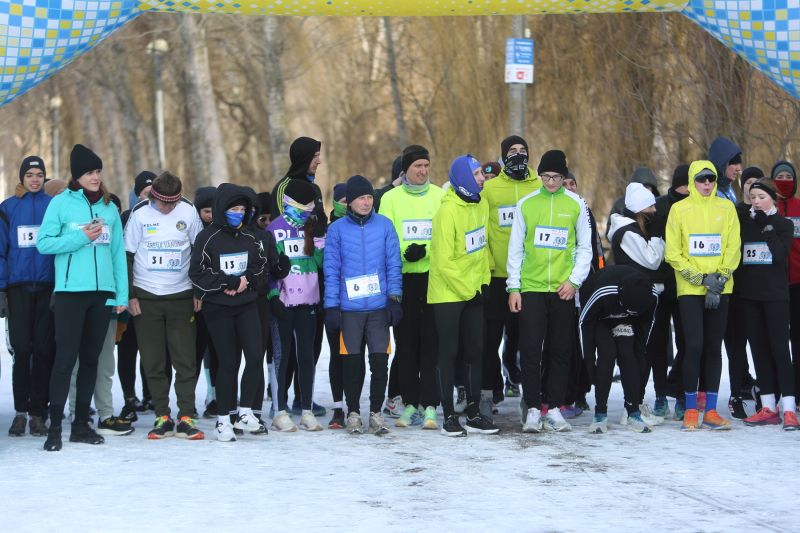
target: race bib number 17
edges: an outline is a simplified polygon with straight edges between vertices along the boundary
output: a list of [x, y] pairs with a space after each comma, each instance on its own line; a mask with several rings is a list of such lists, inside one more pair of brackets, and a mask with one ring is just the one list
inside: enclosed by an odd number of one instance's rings
[[565, 250], [567, 247], [568, 237], [569, 233], [568, 228], [562, 227], [536, 226], [534, 236], [534, 246], [540, 248], [548, 248], [560, 250]]
[[721, 234], [689, 234], [689, 256], [721, 256]]

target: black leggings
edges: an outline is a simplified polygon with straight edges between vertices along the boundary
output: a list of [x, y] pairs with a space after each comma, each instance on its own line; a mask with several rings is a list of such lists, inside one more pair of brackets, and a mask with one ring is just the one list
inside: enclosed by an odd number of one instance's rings
[[641, 366], [645, 366], [645, 361], [637, 357], [634, 348], [634, 336], [626, 333], [634, 333], [633, 326], [620, 321], [600, 320], [595, 327], [595, 341], [597, 349], [597, 361], [594, 373], [596, 409], [595, 414], [607, 414], [607, 402], [612, 382], [614, 369], [616, 361], [620, 368], [622, 385], [625, 399], [625, 408], [629, 414], [638, 410], [641, 402], [640, 384]]
[[89, 421], [89, 405], [94, 391], [99, 356], [103, 346], [111, 317], [111, 310], [106, 305], [106, 301], [113, 296], [110, 292], [56, 292], [55, 297], [55, 322], [56, 354], [50, 381], [50, 418], [53, 425], [60, 425], [70, 386], [71, 376], [77, 360], [80, 364], [77, 371], [75, 421], [79, 423]]
[[207, 352], [209, 357], [207, 368], [209, 369], [212, 387], [215, 386], [218, 368], [218, 355], [209, 334], [206, 318], [203, 312], [195, 313], [196, 322], [196, 370], [198, 378], [202, 369], [202, 363]]
[[722, 295], [717, 310], [706, 310], [704, 306], [705, 296], [687, 295], [678, 298], [685, 339], [685, 354], [682, 371], [684, 391], [688, 393], [696, 393], [699, 389], [699, 380], [702, 362], [704, 378], [703, 391], [714, 393], [718, 392], [721, 375], [721, 350], [723, 337], [726, 330], [729, 300], [729, 295]]
[[416, 406], [420, 404], [424, 407], [435, 407], [439, 402], [436, 381], [436, 332], [432, 309], [426, 302], [428, 282], [428, 273], [422, 274], [403, 274], [403, 318], [394, 329], [396, 345], [395, 358], [398, 366], [400, 391], [405, 405]]
[[245, 366], [241, 380], [241, 388], [239, 396], [239, 406], [256, 410], [260, 409], [262, 399], [257, 398], [257, 391], [259, 383], [259, 375], [263, 373], [263, 359], [264, 355], [261, 344], [261, 334], [257, 308], [255, 301], [247, 304], [233, 307], [222, 306], [208, 303], [204, 303], [204, 312], [211, 340], [217, 350], [219, 361], [216, 390], [218, 410], [220, 414], [237, 412], [236, 394], [237, 386], [238, 364], [241, 358], [240, 350], [244, 352]]
[[311, 305], [302, 305], [294, 307], [287, 307], [284, 316], [277, 319], [281, 343], [281, 356], [278, 360], [275, 368], [279, 390], [278, 395], [278, 408], [281, 412], [287, 409], [287, 391], [289, 383], [286, 378], [288, 363], [292, 356], [291, 346], [293, 338], [297, 349], [294, 354], [298, 371], [295, 380], [299, 385], [299, 402], [302, 410], [311, 410], [315, 372], [314, 349], [313, 342], [317, 324], [315, 306]]
[[[340, 330], [328, 330], [326, 327], [326, 334], [329, 346], [330, 353], [329, 366], [329, 378], [333, 401], [337, 403], [343, 401], [344, 391], [344, 383], [342, 359], [339, 352], [340, 344]], [[359, 359], [360, 363], [360, 375], [359, 390], [362, 390], [365, 377], [366, 367], [364, 360], [365, 347], [366, 341], [363, 341]]]
[[790, 307], [790, 315], [789, 319], [790, 329], [790, 335], [795, 384], [795, 397], [800, 396], [800, 284], [790, 285], [789, 293]]
[[[745, 374], [748, 368], [748, 362], [747, 358], [748, 326], [745, 320], [746, 311], [743, 307], [747, 304], [738, 296], [733, 295], [730, 298], [727, 324], [724, 342], [729, 364], [729, 378], [731, 397], [740, 397]], [[788, 312], [786, 318], [788, 322]]]
[[508, 336], [507, 342], [503, 353], [503, 362], [506, 366], [511, 381], [515, 383], [519, 382], [519, 372], [516, 362], [516, 347], [518, 336], [518, 315], [510, 312], [508, 305], [508, 295], [505, 290], [506, 278], [491, 278], [485, 305], [485, 341], [483, 357], [482, 382], [481, 389], [486, 390], [502, 390], [504, 385], [498, 352], [505, 331]]
[[746, 299], [741, 299], [741, 307], [748, 340], [749, 340], [757, 373], [757, 381], [761, 394], [772, 394], [776, 392], [776, 385], [788, 394], [795, 390], [795, 385], [789, 346], [789, 331], [786, 326], [789, 321], [789, 301], [758, 301]]
[[670, 318], [673, 314], [673, 308], [677, 308], [677, 301], [673, 298], [660, 296], [653, 325], [651, 330], [646, 349], [647, 356], [641, 367], [641, 395], [643, 399], [652, 369], [655, 394], [657, 398], [667, 397], [667, 382], [668, 354], [672, 340], [670, 333]]
[[461, 341], [466, 367], [465, 385], [468, 404], [466, 413], [470, 418], [477, 415], [480, 396], [483, 344], [484, 311], [482, 303], [478, 302], [459, 302], [432, 304], [438, 340], [438, 358], [436, 372], [444, 415], [448, 417], [455, 414], [453, 396], [455, 369], [459, 348], [459, 344], [456, 339]]

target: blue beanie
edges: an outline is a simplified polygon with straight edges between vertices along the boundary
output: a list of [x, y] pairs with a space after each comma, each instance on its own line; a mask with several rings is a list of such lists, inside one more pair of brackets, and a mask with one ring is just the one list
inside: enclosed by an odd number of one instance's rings
[[480, 193], [482, 188], [475, 180], [473, 173], [475, 170], [481, 168], [481, 164], [476, 158], [469, 154], [457, 157], [452, 163], [449, 172], [449, 180], [455, 192], [466, 201], [478, 202], [480, 199]]
[[333, 200], [338, 201], [342, 198], [346, 198], [346, 183], [339, 183], [333, 186]]

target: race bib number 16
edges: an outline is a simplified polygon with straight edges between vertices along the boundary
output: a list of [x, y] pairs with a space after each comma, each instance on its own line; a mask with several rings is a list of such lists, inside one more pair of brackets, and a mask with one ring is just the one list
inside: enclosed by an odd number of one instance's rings
[[689, 234], [689, 256], [721, 256], [721, 234]]

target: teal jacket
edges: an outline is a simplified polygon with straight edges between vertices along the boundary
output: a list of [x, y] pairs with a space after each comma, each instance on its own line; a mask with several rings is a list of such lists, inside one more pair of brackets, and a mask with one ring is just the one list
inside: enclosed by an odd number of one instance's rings
[[[76, 191], [66, 189], [51, 200], [41, 224], [36, 246], [41, 254], [55, 254], [55, 292], [107, 291], [116, 295], [107, 304], [128, 306], [127, 267], [122, 227], [118, 211], [113, 203], [105, 204], [102, 199], [91, 205], [82, 190]], [[94, 219], [104, 219], [104, 231], [97, 240], [91, 241], [82, 230], [83, 226], [89, 223]]]

